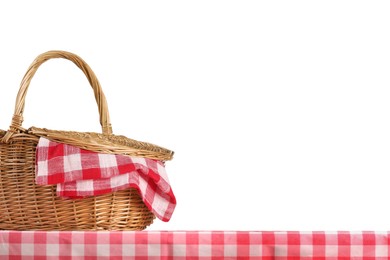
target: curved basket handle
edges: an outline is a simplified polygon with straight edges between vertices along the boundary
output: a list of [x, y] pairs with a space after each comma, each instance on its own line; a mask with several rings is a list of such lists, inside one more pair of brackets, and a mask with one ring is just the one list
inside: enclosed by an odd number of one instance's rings
[[6, 143], [18, 129], [22, 129], [21, 126], [23, 119], [23, 112], [24, 110], [26, 93], [32, 79], [40, 65], [49, 60], [55, 58], [63, 58], [71, 61], [81, 69], [87, 78], [94, 92], [95, 98], [98, 106], [100, 118], [100, 122], [103, 134], [112, 134], [112, 126], [111, 128], [109, 113], [105, 96], [102, 90], [99, 82], [95, 74], [86, 62], [78, 56], [72, 53], [63, 51], [55, 51], [46, 52], [38, 56], [33, 62], [28, 69], [22, 80], [16, 100], [14, 113], [11, 124], [9, 129], [1, 141]]

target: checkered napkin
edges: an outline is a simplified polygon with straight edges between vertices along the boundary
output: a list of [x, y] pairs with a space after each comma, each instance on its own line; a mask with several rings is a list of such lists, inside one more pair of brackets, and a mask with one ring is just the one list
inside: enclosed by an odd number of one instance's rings
[[129, 188], [136, 188], [148, 208], [160, 219], [164, 221], [169, 221], [176, 204], [176, 200], [171, 188], [169, 182], [163, 163], [152, 159], [119, 155], [98, 153], [82, 149], [66, 144], [54, 142], [44, 138], [40, 138], [36, 151], [36, 184], [41, 185], [48, 185], [57, 184], [57, 195], [70, 198], [80, 198], [99, 195]]

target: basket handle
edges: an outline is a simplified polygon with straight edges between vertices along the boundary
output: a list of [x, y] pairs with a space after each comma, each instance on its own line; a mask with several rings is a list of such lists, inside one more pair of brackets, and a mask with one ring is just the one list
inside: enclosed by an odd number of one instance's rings
[[54, 50], [46, 52], [38, 56], [33, 62], [28, 69], [22, 80], [19, 91], [17, 95], [14, 113], [10, 127], [7, 132], [1, 140], [3, 142], [8, 142], [12, 135], [20, 129], [23, 121], [23, 112], [24, 110], [26, 93], [32, 79], [40, 65], [49, 60], [55, 58], [63, 58], [71, 61], [81, 69], [87, 78], [94, 92], [95, 98], [98, 106], [100, 118], [100, 122], [103, 134], [112, 134], [112, 126], [111, 128], [109, 113], [106, 99], [99, 82], [95, 74], [86, 62], [78, 56], [70, 52]]

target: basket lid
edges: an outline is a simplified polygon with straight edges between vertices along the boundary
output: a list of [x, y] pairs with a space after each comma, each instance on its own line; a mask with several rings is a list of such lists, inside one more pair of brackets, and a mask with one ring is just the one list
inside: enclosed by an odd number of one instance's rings
[[120, 154], [132, 156], [143, 157], [165, 161], [172, 159], [174, 152], [162, 147], [149, 143], [134, 140], [121, 135], [95, 133], [93, 132], [81, 132], [69, 131], [51, 130], [44, 128], [31, 127], [27, 130], [29, 134], [35, 135], [40, 137], [44, 137], [53, 141], [76, 146], [82, 149], [103, 153]]

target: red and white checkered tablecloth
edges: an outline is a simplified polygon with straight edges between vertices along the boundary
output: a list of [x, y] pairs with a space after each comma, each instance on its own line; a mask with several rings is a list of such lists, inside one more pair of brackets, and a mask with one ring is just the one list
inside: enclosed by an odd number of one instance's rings
[[58, 232], [28, 231], [0, 231], [0, 259], [4, 260], [31, 259], [40, 259], [44, 260], [53, 259], [116, 259], [120, 260], [127, 259], [178, 259], [272, 259], [368, 259], [390, 259], [389, 247], [390, 243], [390, 232], [267, 232], [245, 231], [140, 231], [136, 232], [126, 231], [122, 232], [116, 231], [112, 232], [74, 231], [70, 232], [62, 231]]

